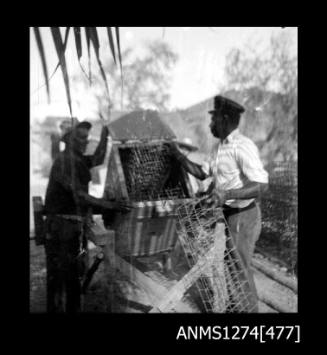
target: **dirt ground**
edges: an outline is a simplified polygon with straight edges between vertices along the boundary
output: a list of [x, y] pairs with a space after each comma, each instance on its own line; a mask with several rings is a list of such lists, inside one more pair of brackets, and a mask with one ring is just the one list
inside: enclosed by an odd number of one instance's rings
[[[297, 312], [297, 295], [293, 291], [268, 277], [260, 271], [254, 269], [254, 275], [259, 297], [259, 313], [291, 312]], [[31, 240], [30, 245], [30, 313], [41, 313], [46, 312], [46, 271], [44, 246], [36, 246], [34, 240]], [[128, 312], [132, 313], [147, 312], [147, 306], [142, 308], [141, 305], [123, 305], [124, 307], [108, 310], [108, 295], [103, 296], [105, 292], [101, 283], [101, 266], [96, 273], [89, 288], [87, 293], [83, 299], [83, 311], [88, 313], [119, 312]], [[283, 267], [272, 262], [267, 258], [257, 253], [253, 257], [278, 274], [296, 281], [295, 275], [289, 275]], [[153, 278], [161, 278], [160, 282], [168, 288], [174, 283], [162, 277], [160, 273], [153, 271], [150, 276]], [[184, 312], [194, 312], [194, 305], [190, 298], [186, 304]], [[136, 292], [134, 286], [124, 282], [125, 292]], [[268, 299], [273, 301], [273, 306], [267, 302], [261, 302]]]

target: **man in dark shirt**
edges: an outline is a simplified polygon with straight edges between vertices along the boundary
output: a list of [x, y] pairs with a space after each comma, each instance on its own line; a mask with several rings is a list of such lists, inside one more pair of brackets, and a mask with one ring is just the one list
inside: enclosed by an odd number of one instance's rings
[[103, 163], [105, 157], [109, 132], [107, 126], [103, 126], [99, 143], [93, 155], [84, 155], [88, 142], [88, 135], [91, 128], [91, 123], [83, 121], [74, 126], [61, 138], [65, 143], [65, 150], [59, 153], [53, 164], [50, 174], [45, 201], [45, 211], [47, 218], [47, 231], [45, 245], [47, 264], [47, 312], [76, 312], [80, 310], [80, 278], [79, 259], [86, 247], [85, 230], [92, 215], [91, 208], [95, 207], [102, 210], [107, 209], [126, 211], [129, 207], [122, 202], [106, 201], [100, 198], [96, 198], [88, 194], [88, 185], [91, 179], [90, 169]]

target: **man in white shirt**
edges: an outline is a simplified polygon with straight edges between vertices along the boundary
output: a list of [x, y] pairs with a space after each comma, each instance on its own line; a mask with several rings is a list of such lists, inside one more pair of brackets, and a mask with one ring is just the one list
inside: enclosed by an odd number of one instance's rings
[[227, 98], [217, 95], [214, 99], [214, 109], [210, 111], [211, 117], [210, 129], [214, 137], [218, 138], [218, 147], [216, 157], [211, 160], [207, 169], [187, 159], [178, 149], [176, 145], [172, 144], [172, 152], [187, 172], [201, 180], [211, 177], [212, 182], [207, 192], [216, 205], [222, 207], [232, 237], [243, 264], [243, 274], [249, 285], [245, 291], [249, 296], [245, 305], [240, 305], [241, 312], [258, 312], [258, 298], [251, 268], [251, 261], [256, 241], [258, 240], [261, 230], [261, 214], [259, 206], [256, 201], [268, 187], [268, 173], [264, 170], [257, 147], [251, 140], [240, 133], [238, 127], [241, 115], [245, 110], [242, 106]]

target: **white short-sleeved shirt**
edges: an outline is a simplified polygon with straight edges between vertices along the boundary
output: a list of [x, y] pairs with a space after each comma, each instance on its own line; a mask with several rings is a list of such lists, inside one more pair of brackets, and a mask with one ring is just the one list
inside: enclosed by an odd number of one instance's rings
[[[240, 133], [238, 129], [236, 129], [229, 134], [224, 140], [219, 142], [216, 156], [211, 160], [207, 166], [203, 166], [203, 170], [210, 176], [212, 176], [213, 181], [217, 189], [225, 190], [238, 189], [243, 187], [249, 182], [268, 183], [268, 173], [264, 168], [259, 156], [259, 152], [257, 147], [253, 141]], [[243, 208], [249, 205], [254, 199], [248, 199], [246, 200], [227, 200], [225, 204], [231, 207]]]

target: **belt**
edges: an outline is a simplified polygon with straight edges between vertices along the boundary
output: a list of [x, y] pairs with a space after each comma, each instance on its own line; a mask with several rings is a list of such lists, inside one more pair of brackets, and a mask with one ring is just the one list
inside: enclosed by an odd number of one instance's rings
[[83, 222], [85, 221], [85, 217], [83, 218], [82, 216], [74, 215], [68, 215], [58, 214], [54, 216], [56, 217], [63, 218], [63, 219], [76, 221]]
[[256, 205], [255, 201], [252, 201], [249, 205], [243, 208], [237, 208], [231, 207], [227, 205], [223, 205], [223, 210], [224, 214], [231, 215], [238, 213], [254, 208]]

